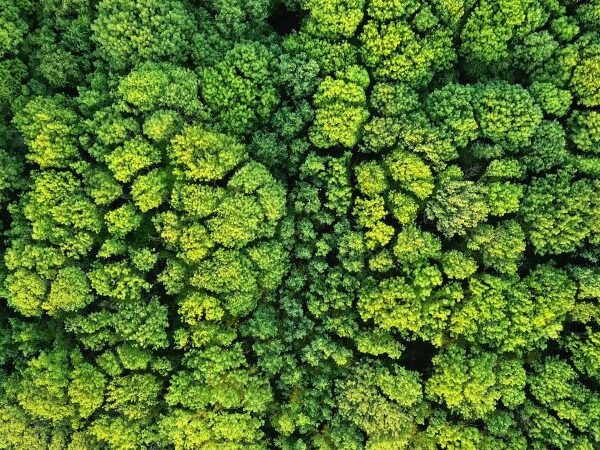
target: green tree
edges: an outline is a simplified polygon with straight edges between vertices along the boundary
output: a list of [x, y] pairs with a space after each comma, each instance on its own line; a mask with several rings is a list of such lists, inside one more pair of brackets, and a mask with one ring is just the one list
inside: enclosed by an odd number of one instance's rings
[[26, 157], [44, 169], [54, 167], [61, 168], [65, 167], [79, 156], [79, 150], [77, 146], [78, 119], [77, 115], [68, 105], [68, 101], [63, 97], [35, 97], [29, 101], [15, 118], [15, 124], [24, 137], [30, 149]]
[[584, 179], [573, 181], [573, 177], [568, 171], [561, 172], [534, 179], [525, 194], [521, 211], [526, 227], [528, 238], [538, 254], [557, 254], [574, 251], [583, 244], [586, 239], [595, 240], [595, 234], [591, 224], [595, 222], [598, 211], [595, 181]]
[[362, 128], [369, 116], [366, 101], [365, 89], [369, 84], [369, 75], [362, 67], [352, 66], [343, 73], [339, 73], [336, 79], [329, 77], [325, 78], [319, 86], [314, 99], [314, 103], [317, 109], [314, 124], [310, 131], [310, 139], [317, 147], [324, 148], [340, 145], [347, 147], [352, 147], [356, 145], [361, 134]]
[[434, 371], [431, 377], [426, 381], [426, 395], [433, 400], [445, 403], [451, 411], [459, 414], [466, 419], [472, 419], [483, 418], [488, 414], [495, 410], [497, 403], [501, 402], [507, 408], [512, 409], [520, 406], [525, 400], [523, 390], [526, 380], [526, 374], [522, 364], [518, 360], [499, 357], [495, 354], [483, 351], [467, 351], [461, 347], [453, 346], [433, 358]]
[[166, 2], [154, 0], [143, 0], [132, 5], [128, 0], [101, 0], [98, 5], [98, 16], [92, 25], [93, 37], [98, 44], [98, 53], [112, 69], [123, 70], [138, 62], [146, 60], [170, 60], [174, 62], [183, 62], [189, 53], [194, 26], [193, 14], [189, 11], [184, 3], [178, 0], [173, 0]]

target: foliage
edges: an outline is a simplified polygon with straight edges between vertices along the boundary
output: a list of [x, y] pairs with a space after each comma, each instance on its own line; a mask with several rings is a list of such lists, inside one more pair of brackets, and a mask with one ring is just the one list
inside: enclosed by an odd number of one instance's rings
[[600, 448], [600, 113], [600, 1], [566, 0], [0, 0], [0, 449], [29, 450], [172, 449], [281, 450], [580, 449]]

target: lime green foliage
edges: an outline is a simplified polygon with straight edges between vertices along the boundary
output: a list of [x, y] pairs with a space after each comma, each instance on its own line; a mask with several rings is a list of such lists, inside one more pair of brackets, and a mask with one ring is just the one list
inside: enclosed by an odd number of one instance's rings
[[533, 398], [533, 402], [527, 404], [521, 415], [531, 423], [530, 434], [538, 439], [543, 445], [589, 447], [593, 441], [588, 437], [589, 433], [593, 433], [597, 425], [599, 398], [598, 393], [587, 388], [577, 380], [577, 373], [566, 361], [562, 361], [555, 357], [548, 357], [536, 364], [528, 382]]
[[193, 72], [172, 64], [162, 63], [146, 63], [137, 67], [121, 80], [118, 86], [118, 92], [124, 103], [123, 109], [134, 108], [142, 112], [154, 111], [160, 108], [169, 108], [180, 111], [191, 116], [202, 108], [198, 96], [198, 79]]
[[567, 113], [572, 102], [572, 95], [569, 90], [559, 88], [549, 82], [533, 82], [529, 89], [531, 94], [542, 109], [546, 114], [562, 117]]
[[549, 338], [557, 338], [562, 328], [562, 321], [575, 305], [575, 292], [574, 285], [564, 272], [549, 266], [541, 266], [524, 279], [519, 280], [515, 277], [502, 277], [487, 275], [471, 279], [465, 298], [450, 320], [452, 333], [463, 336], [473, 343], [478, 342], [510, 351], [522, 349], [532, 349], [544, 345]]
[[584, 106], [591, 107], [600, 105], [600, 83], [594, 75], [600, 68], [600, 47], [597, 42], [597, 34], [590, 34], [583, 37], [580, 48], [580, 59], [579, 63], [575, 69], [571, 81], [572, 88], [580, 104]]
[[169, 148], [170, 158], [175, 167], [175, 173], [181, 177], [193, 180], [211, 181], [223, 178], [225, 174], [242, 162], [246, 157], [245, 149], [232, 138], [222, 134], [213, 133], [195, 126], [182, 129], [182, 133], [177, 135], [172, 139]]
[[600, 449], [600, 85], [600, 1], [539, 0], [0, 0], [0, 450], [118, 450], [163, 449], [283, 450]]
[[347, 147], [354, 147], [357, 143], [360, 136], [361, 130], [369, 115], [366, 105], [366, 97], [364, 89], [369, 85], [369, 76], [364, 68], [352, 66], [343, 73], [338, 74], [338, 78], [327, 77], [319, 86], [314, 99], [314, 104], [317, 108], [315, 121], [309, 137], [316, 147], [325, 148], [340, 145]]
[[515, 42], [519, 42], [531, 32], [542, 27], [548, 20], [553, 9], [558, 7], [557, 2], [546, 2], [534, 0], [510, 0], [504, 1], [484, 0], [477, 3], [473, 11], [469, 14], [464, 27], [461, 32], [461, 50], [470, 64], [471, 70], [476, 73], [483, 70], [490, 71], [501, 69], [509, 68], [511, 44]]
[[600, 142], [600, 113], [593, 111], [588, 111], [582, 112], [576, 111], [571, 118], [570, 124], [571, 130], [571, 139], [576, 147], [583, 152], [588, 152], [595, 153], [600, 152], [598, 147]]
[[427, 99], [428, 105], [428, 113], [431, 118], [438, 126], [441, 132], [451, 140], [458, 147], [464, 147], [471, 141], [477, 138], [479, 133], [479, 125], [475, 116], [476, 110], [473, 109], [473, 92], [478, 92], [471, 87], [457, 84], [449, 84], [441, 88], [436, 90], [431, 93]]
[[77, 266], [64, 267], [59, 271], [50, 286], [50, 291], [47, 300], [43, 305], [43, 308], [48, 310], [49, 315], [59, 310], [69, 311], [83, 308], [93, 300], [89, 284], [85, 272]]
[[516, 273], [522, 258], [522, 253], [526, 250], [525, 239], [525, 235], [518, 223], [511, 220], [500, 222], [498, 226], [494, 227], [487, 225], [482, 225], [475, 230], [467, 243], [467, 247], [471, 250], [480, 252], [483, 266], [494, 269], [502, 273]]
[[77, 146], [77, 115], [66, 105], [66, 99], [59, 97], [36, 97], [30, 100], [27, 104], [15, 118], [15, 122], [31, 150], [28, 155], [29, 159], [43, 168], [58, 167], [64, 167], [80, 155]]
[[482, 137], [487, 138], [495, 142], [506, 145], [507, 149], [518, 148], [529, 143], [531, 137], [542, 118], [542, 113], [539, 106], [535, 103], [528, 91], [517, 85], [512, 85], [505, 82], [495, 82], [476, 87], [474, 97], [474, 109], [478, 118]]
[[121, 147], [117, 148], [105, 157], [107, 166], [114, 176], [117, 181], [124, 182], [129, 181], [141, 170], [149, 167], [160, 162], [161, 157], [159, 149], [153, 146], [141, 137], [128, 141]]
[[437, 399], [446, 404], [450, 411], [457, 413], [466, 419], [473, 419], [482, 418], [496, 409], [497, 403], [501, 402], [507, 408], [512, 409], [520, 406], [526, 398], [523, 391], [526, 379], [526, 373], [519, 360], [505, 359], [499, 359], [495, 353], [477, 352], [468, 355], [462, 348], [451, 346], [443, 353], [433, 358], [434, 372], [426, 384], [427, 392], [433, 399]]
[[308, 12], [308, 16], [306, 24], [306, 31], [317, 36], [334, 39], [341, 37], [349, 38], [353, 36], [361, 22], [364, 16], [363, 11], [364, 0], [309, 0], [304, 2], [303, 6]]
[[418, 374], [397, 366], [390, 370], [380, 366], [372, 366], [365, 363], [350, 370], [348, 379], [343, 381], [338, 388], [339, 413], [341, 417], [360, 429], [367, 435], [367, 446], [383, 446], [403, 448], [412, 441], [412, 431], [422, 419], [424, 411], [422, 386]]

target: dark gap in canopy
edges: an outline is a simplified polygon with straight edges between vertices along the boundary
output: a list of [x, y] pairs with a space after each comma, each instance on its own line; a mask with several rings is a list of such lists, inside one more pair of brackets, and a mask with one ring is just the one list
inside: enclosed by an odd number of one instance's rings
[[419, 372], [425, 380], [430, 377], [432, 369], [432, 360], [438, 351], [430, 342], [419, 339], [417, 339], [406, 344], [406, 347], [402, 354], [400, 361], [405, 368]]
[[302, 21], [302, 15], [300, 11], [292, 10], [284, 3], [279, 2], [274, 7], [268, 20], [269, 24], [276, 33], [283, 36], [287, 35], [299, 29]]

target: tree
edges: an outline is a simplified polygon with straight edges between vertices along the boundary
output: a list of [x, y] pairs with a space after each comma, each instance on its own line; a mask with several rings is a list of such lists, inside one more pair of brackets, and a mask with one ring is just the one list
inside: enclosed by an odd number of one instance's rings
[[574, 251], [583, 244], [585, 239], [595, 239], [594, 232], [590, 226], [598, 213], [595, 182], [587, 179], [572, 181], [573, 177], [569, 172], [561, 171], [556, 174], [550, 174], [534, 180], [526, 191], [521, 210], [527, 229], [528, 238], [538, 254], [557, 254]]
[[307, 22], [305, 26], [307, 32], [317, 36], [327, 38], [352, 37], [363, 18], [363, 10], [364, 0], [309, 0], [303, 6], [309, 13]]
[[374, 20], [368, 20], [359, 36], [361, 44], [361, 55], [366, 65], [373, 70], [375, 79], [384, 81], [390, 80], [405, 83], [412, 87], [419, 88], [426, 86], [437, 72], [449, 69], [456, 59], [456, 55], [451, 43], [451, 39], [448, 33], [442, 29], [433, 29], [422, 39], [405, 21], [395, 21], [388, 23], [379, 23]]
[[472, 104], [473, 100], [473, 87], [456, 84], [450, 84], [432, 92], [427, 99], [427, 107], [428, 113], [432, 120], [437, 123], [442, 132], [450, 138], [457, 147], [464, 147], [471, 141], [477, 138], [479, 134], [479, 125], [475, 117]]
[[469, 63], [469, 69], [477, 73], [491, 71], [495, 69], [507, 69], [510, 62], [509, 53], [511, 41], [518, 41], [531, 32], [543, 26], [548, 19], [551, 6], [535, 0], [518, 0], [510, 2], [499, 2], [486, 0], [478, 4], [469, 16], [461, 34], [461, 45], [460, 49]]
[[494, 269], [501, 273], [513, 274], [517, 272], [519, 266], [525, 249], [525, 235], [518, 223], [511, 220], [501, 222], [496, 228], [489, 225], [481, 225], [472, 233], [467, 243], [467, 249], [481, 252], [483, 265]]
[[2, 2], [2, 13], [0, 16], [0, 26], [2, 31], [0, 35], [0, 57], [4, 57], [6, 53], [18, 51], [19, 46], [22, 42], [25, 34], [27, 31], [28, 25], [22, 16], [23, 12], [21, 10], [19, 3], [12, 3], [7, 0]]
[[558, 122], [554, 121], [543, 121], [538, 127], [533, 136], [532, 143], [530, 147], [524, 156], [524, 160], [527, 168], [533, 172], [538, 173], [550, 170], [550, 169], [564, 165], [568, 162], [570, 155], [567, 149], [567, 143], [564, 130]]
[[339, 405], [341, 418], [350, 422], [364, 432], [367, 438], [366, 446], [394, 446], [398, 448], [408, 448], [411, 443], [411, 436], [422, 419], [424, 409], [422, 388], [418, 374], [397, 366], [389, 370], [381, 366], [364, 364], [351, 371], [352, 375], [342, 382], [338, 388]]
[[426, 384], [426, 392], [428, 397], [436, 401], [444, 402], [452, 412], [456, 412], [466, 419], [473, 419], [484, 418], [496, 408], [496, 404], [500, 401], [509, 409], [515, 408], [522, 404], [525, 399], [522, 389], [526, 381], [526, 373], [519, 360], [499, 358], [493, 353], [473, 351], [468, 353], [465, 349], [455, 346], [451, 346], [443, 353], [433, 357], [434, 371]]
[[532, 136], [542, 119], [542, 112], [527, 90], [518, 85], [510, 84], [504, 81], [497, 81], [484, 84], [476, 85], [474, 89], [474, 111], [478, 117], [482, 136], [498, 143], [505, 145], [510, 149], [517, 149], [529, 143]]
[[218, 129], [227, 133], [237, 135], [243, 135], [265, 121], [274, 110], [279, 101], [279, 96], [272, 75], [275, 69], [275, 57], [269, 48], [258, 43], [239, 43], [227, 52], [219, 63], [214, 66], [205, 68], [200, 71], [200, 79], [201, 95], [211, 114], [215, 115]]
[[460, 235], [464, 235], [468, 229], [473, 228], [486, 219], [489, 213], [489, 209], [482, 188], [471, 181], [466, 181], [452, 180], [444, 184], [427, 205], [426, 214], [432, 220], [436, 220], [438, 230], [448, 237], [451, 237], [456, 234]]
[[510, 277], [501, 277], [485, 274], [469, 279], [469, 287], [464, 298], [454, 311], [450, 319], [450, 332], [457, 336], [462, 336], [474, 344], [478, 343], [500, 348], [505, 351], [531, 350], [535, 348], [545, 348], [549, 339], [557, 339], [563, 327], [562, 320], [575, 308], [575, 286], [564, 272], [550, 266], [541, 265], [526, 277], [520, 280], [514, 276]]
[[67, 99], [60, 97], [35, 97], [28, 102], [19, 114], [15, 115], [15, 124], [26, 140], [31, 150], [26, 157], [42, 168], [48, 168], [53, 167], [62, 168], [79, 156], [79, 151], [77, 145], [77, 115], [68, 106]]
[[93, 301], [89, 282], [84, 271], [79, 266], [68, 266], [58, 271], [55, 279], [51, 283], [47, 301], [43, 303], [42, 307], [47, 310], [50, 315], [60, 310], [67, 311], [71, 311], [80, 309], [86, 306]]
[[597, 79], [594, 75], [600, 70], [600, 47], [597, 43], [597, 35], [591, 33], [581, 37], [578, 41], [578, 45], [580, 54], [580, 59], [579, 63], [573, 72], [571, 83], [573, 90], [577, 97], [580, 104], [584, 106], [591, 107], [597, 106], [600, 102], [600, 87]]
[[317, 147], [324, 148], [340, 145], [347, 147], [354, 147], [358, 142], [362, 127], [368, 118], [369, 114], [366, 105], [365, 89], [369, 83], [368, 73], [362, 67], [354, 66], [349, 68], [343, 73], [339, 73], [337, 79], [327, 77], [319, 86], [313, 102], [317, 108], [315, 122], [310, 132], [310, 139]]
[[594, 111], [578, 112], [577, 111], [570, 117], [570, 136], [577, 149], [586, 153], [596, 153], [598, 150], [598, 144], [600, 141], [600, 114]]
[[167, 59], [176, 62], [184, 61], [189, 51], [190, 42], [194, 28], [194, 22], [193, 15], [181, 1], [173, 0], [166, 3], [155, 0], [144, 0], [133, 5], [128, 0], [101, 0], [98, 6], [98, 15], [92, 26], [93, 38], [99, 45], [98, 50], [99, 54], [112, 69], [123, 70], [136, 63], [145, 60], [152, 60], [156, 61]]
[[122, 109], [126, 111], [132, 109], [145, 113], [154, 111], [160, 108], [166, 108], [178, 111], [191, 116], [201, 114], [202, 106], [198, 98], [198, 78], [192, 71], [169, 63], [155, 63], [147, 62], [135, 67], [127, 76], [120, 80], [117, 90], [123, 102]]
[[174, 174], [185, 179], [208, 181], [221, 179], [227, 173], [247, 158], [245, 148], [234, 139], [225, 135], [206, 131], [197, 126], [188, 126], [171, 140], [171, 145], [169, 149], [169, 156], [175, 166]]

